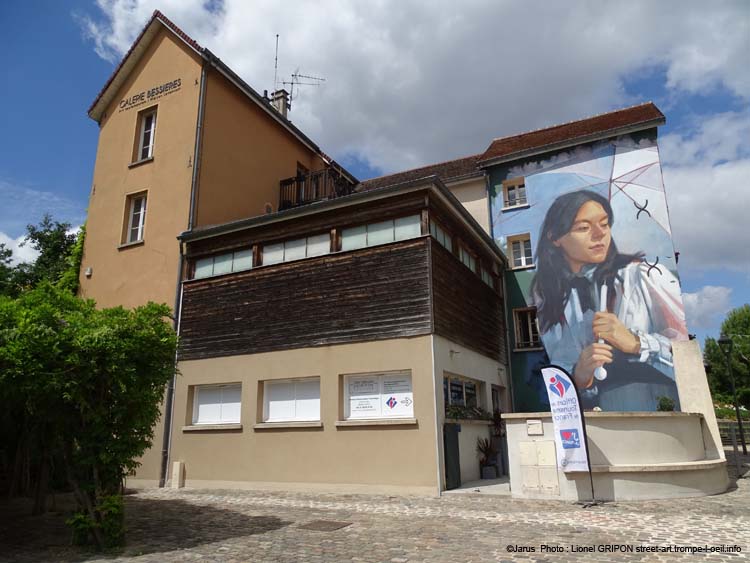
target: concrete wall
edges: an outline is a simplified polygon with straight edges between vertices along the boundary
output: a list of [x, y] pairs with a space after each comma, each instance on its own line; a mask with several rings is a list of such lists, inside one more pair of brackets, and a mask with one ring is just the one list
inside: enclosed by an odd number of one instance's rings
[[706, 457], [724, 459], [724, 452], [703, 362], [703, 358], [698, 340], [690, 340], [686, 341], [674, 341], [672, 347], [675, 365], [675, 372], [680, 401], [682, 412], [699, 413], [703, 415], [702, 423], [704, 427]]
[[[410, 338], [181, 362], [176, 386], [171, 462], [184, 461], [187, 486], [242, 487], [254, 483], [277, 484], [282, 487], [329, 488], [340, 490], [369, 488], [436, 494], [438, 490], [435, 417], [431, 336]], [[391, 425], [342, 426], [343, 385], [342, 374], [403, 370], [411, 369], [415, 423]], [[262, 417], [262, 403], [258, 383], [265, 380], [294, 378], [320, 376], [321, 424], [316, 427], [256, 428]], [[191, 419], [190, 385], [242, 382], [241, 429], [190, 431], [182, 430]]]
[[[463, 376], [484, 383], [484, 392], [480, 399], [480, 406], [488, 411], [492, 411], [491, 390], [493, 385], [502, 388], [503, 413], [510, 411], [510, 396], [508, 384], [507, 367], [498, 362], [435, 334], [433, 338], [434, 359], [435, 398], [438, 444], [440, 459], [439, 465], [441, 489], [445, 489], [445, 470], [443, 444], [443, 425], [445, 421], [443, 386], [443, 378], [447, 375]], [[489, 433], [486, 425], [463, 423], [459, 435], [459, 447], [462, 482], [479, 479], [479, 459], [476, 453], [476, 441], [479, 436], [488, 437]]]
[[[176, 283], [178, 278], [179, 248], [176, 238], [188, 225], [190, 195], [201, 67], [198, 57], [166, 31], [161, 31], [154, 39], [110, 106], [102, 120], [88, 211], [87, 232], [81, 271], [81, 296], [94, 299], [101, 308], [119, 305], [131, 307], [151, 301], [174, 304]], [[127, 195], [147, 190], [147, 207], [143, 244], [122, 247]], [[139, 125], [139, 111], [154, 106], [158, 107], [153, 161], [131, 167]], [[120, 108], [121, 100], [179, 78], [181, 82], [180, 88], [154, 101], [124, 110]], [[89, 279], [83, 274], [89, 266], [94, 272]]]
[[[600, 500], [634, 500], [708, 495], [725, 491], [728, 485], [725, 460], [717, 456], [706, 458], [704, 444], [704, 428], [702, 415], [683, 413], [602, 413], [585, 413], [589, 449], [596, 498]], [[506, 414], [512, 495], [521, 498], [556, 498], [568, 500], [587, 500], [591, 498], [591, 487], [588, 472], [565, 473], [557, 468], [553, 425], [549, 413]]]
[[298, 140], [224, 77], [214, 70], [208, 73], [203, 130], [203, 147], [200, 165], [200, 175], [196, 206], [196, 226], [226, 223], [230, 221], [264, 214], [266, 201], [277, 211], [279, 202], [279, 181], [296, 175], [298, 162], [310, 170], [318, 170], [324, 166], [322, 159]]
[[[179, 249], [176, 236], [187, 228], [188, 219], [201, 67], [200, 59], [172, 34], [162, 30], [154, 39], [102, 118], [88, 211], [87, 230], [80, 279], [80, 296], [95, 299], [99, 307], [125, 306], [132, 307], [151, 301], [173, 305], [178, 277]], [[127, 218], [126, 201], [128, 194], [148, 191], [143, 244], [123, 246], [123, 226]], [[155, 105], [158, 109], [152, 161], [131, 167], [140, 126], [138, 112]], [[157, 485], [160, 473], [163, 423], [160, 419], [154, 431], [154, 447], [143, 456], [136, 480], [143, 485]], [[119, 108], [122, 100], [180, 78], [181, 88], [150, 102], [127, 109]], [[90, 267], [94, 274], [89, 278], [83, 273]]]
[[484, 230], [488, 233], [490, 232], [489, 221], [489, 201], [485, 177], [482, 177], [447, 185], [452, 194], [459, 200]]

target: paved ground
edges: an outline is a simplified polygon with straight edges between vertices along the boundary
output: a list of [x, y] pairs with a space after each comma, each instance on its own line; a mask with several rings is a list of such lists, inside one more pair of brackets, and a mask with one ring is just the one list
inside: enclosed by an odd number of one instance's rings
[[[750, 478], [741, 478], [727, 494], [704, 498], [633, 503], [614, 503], [588, 509], [567, 503], [543, 501], [521, 501], [495, 496], [453, 495], [440, 498], [412, 498], [379, 496], [190, 490], [151, 490], [127, 497], [128, 546], [122, 551], [105, 555], [92, 554], [67, 546], [69, 535], [58, 513], [36, 518], [25, 516], [28, 506], [22, 503], [0, 504], [0, 562], [78, 561], [186, 562], [201, 561], [298, 563], [378, 562], [382, 563], [520, 561], [672, 561], [687, 560], [709, 562], [747, 559], [750, 552]], [[603, 546], [706, 547], [739, 545], [742, 553], [606, 553]], [[337, 522], [350, 524], [331, 532], [304, 528], [320, 519], [333, 528]], [[563, 549], [563, 553], [540, 553], [541, 544]], [[508, 552], [508, 547], [535, 548], [536, 552]], [[594, 549], [593, 553], [571, 551], [576, 547]], [[56, 509], [64, 511], [61, 498]]]

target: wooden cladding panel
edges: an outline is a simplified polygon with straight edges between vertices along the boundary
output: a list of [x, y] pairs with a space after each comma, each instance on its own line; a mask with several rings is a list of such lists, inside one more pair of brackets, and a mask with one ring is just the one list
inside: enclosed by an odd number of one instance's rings
[[253, 353], [304, 347], [422, 335], [431, 333], [429, 255], [429, 238], [421, 238], [405, 242], [276, 265], [210, 279], [189, 282], [184, 285], [179, 357], [184, 360]]
[[490, 288], [474, 273], [438, 243], [431, 238], [433, 307], [434, 311], [434, 332], [456, 342], [503, 363], [506, 361], [505, 325], [502, 300], [498, 294]]

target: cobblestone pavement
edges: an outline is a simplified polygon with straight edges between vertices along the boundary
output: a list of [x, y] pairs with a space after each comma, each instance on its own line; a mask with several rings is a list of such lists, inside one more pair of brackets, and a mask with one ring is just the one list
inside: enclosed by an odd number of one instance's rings
[[[127, 497], [128, 546], [123, 550], [104, 555], [85, 552], [67, 545], [69, 536], [59, 513], [35, 518], [27, 517], [16, 504], [0, 505], [0, 560], [23, 563], [42, 561], [225, 562], [326, 563], [349, 562], [386, 562], [391, 563], [444, 562], [457, 563], [511, 561], [693, 561], [712, 562], [747, 559], [750, 552], [750, 478], [740, 478], [728, 493], [710, 497], [664, 501], [610, 503], [587, 509], [568, 503], [548, 501], [521, 501], [499, 496], [450, 495], [439, 498], [392, 497], [369, 495], [315, 494], [247, 491], [171, 490], [147, 490]], [[606, 553], [601, 546], [704, 547], [738, 546], [741, 553]], [[317, 520], [350, 524], [334, 531], [313, 530], [303, 527]], [[535, 548], [535, 552], [508, 552], [508, 546]], [[563, 549], [563, 553], [541, 552], [541, 544]], [[593, 553], [572, 550], [591, 548]]]

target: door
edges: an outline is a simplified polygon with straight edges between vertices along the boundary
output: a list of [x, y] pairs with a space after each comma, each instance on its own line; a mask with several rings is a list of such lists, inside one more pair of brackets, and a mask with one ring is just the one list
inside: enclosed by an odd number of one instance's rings
[[460, 431], [460, 425], [453, 423], [446, 423], [444, 426], [444, 459], [445, 467], [446, 489], [449, 490], [460, 487], [461, 483], [459, 448], [459, 439], [458, 434]]

